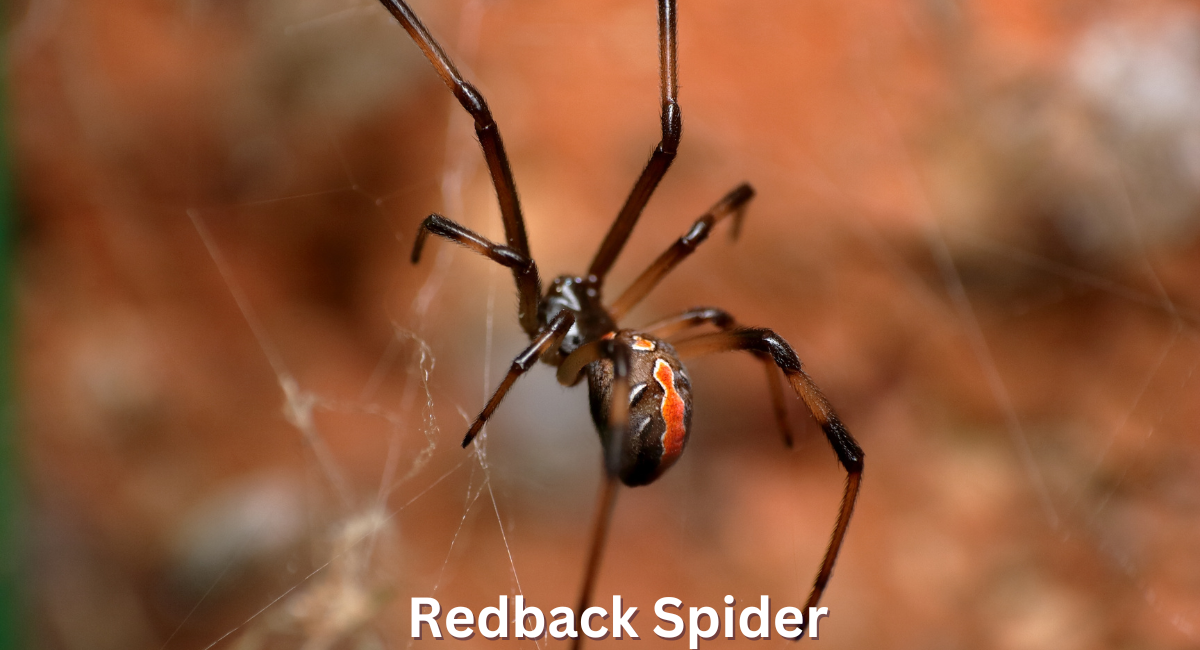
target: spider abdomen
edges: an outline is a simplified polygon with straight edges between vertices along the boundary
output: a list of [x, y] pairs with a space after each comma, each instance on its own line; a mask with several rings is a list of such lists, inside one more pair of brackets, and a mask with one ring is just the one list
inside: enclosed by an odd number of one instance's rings
[[620, 458], [617, 473], [624, 484], [631, 486], [644, 485], [653, 481], [678, 460], [689, 437], [692, 409], [691, 384], [686, 370], [672, 346], [664, 341], [628, 329], [604, 335], [628, 346], [630, 350], [628, 424], [621, 439], [615, 441], [608, 421], [613, 396], [614, 374], [612, 361], [603, 358], [587, 367], [591, 414], [605, 450], [620, 444]]

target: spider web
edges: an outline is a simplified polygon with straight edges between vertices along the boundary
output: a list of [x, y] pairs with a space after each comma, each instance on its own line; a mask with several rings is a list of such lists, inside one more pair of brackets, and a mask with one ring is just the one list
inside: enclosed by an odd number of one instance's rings
[[[409, 638], [409, 598], [423, 595], [477, 610], [519, 593], [544, 610], [574, 603], [600, 471], [583, 389], [561, 389], [544, 367], [527, 374], [471, 449], [459, 448], [462, 433], [522, 345], [508, 272], [443, 242], [431, 241], [418, 267], [407, 260], [417, 223], [434, 210], [500, 241], [499, 213], [469, 122], [398, 27], [373, 2], [130, 3], [128, 7], [31, 1], [15, 27], [12, 52], [18, 151], [29, 212], [21, 284], [37, 638], [44, 647], [256, 648], [409, 647], [452, 642]], [[680, 7], [681, 95], [687, 130], [681, 152], [611, 277], [619, 289], [724, 191], [747, 179], [759, 190], [737, 244], [714, 237], [629, 318], [633, 326], [699, 304], [725, 307], [744, 323], [771, 327], [790, 340], [867, 451], [863, 495], [825, 601], [822, 642], [843, 647], [1194, 647], [1200, 613], [1191, 549], [1195, 547], [1197, 318], [1193, 284], [1200, 188], [1200, 18], [1193, 8], [1166, 3], [1139, 4], [774, 3]], [[579, 4], [472, 0], [414, 3], [453, 58], [484, 93], [505, 135], [543, 277], [582, 269], [658, 135], [654, 18], [646, 3]], [[844, 475], [798, 403], [789, 406], [801, 438], [791, 453], [780, 449], [756, 363], [731, 354], [689, 363], [697, 397], [691, 452], [655, 486], [621, 493], [597, 593], [637, 605], [643, 643], [680, 646], [654, 638], [653, 602], [664, 595], [715, 608], [727, 592], [746, 605], [769, 593], [776, 607], [803, 602], [832, 523]], [[543, 648], [563, 642], [513, 639], [508, 645]]]

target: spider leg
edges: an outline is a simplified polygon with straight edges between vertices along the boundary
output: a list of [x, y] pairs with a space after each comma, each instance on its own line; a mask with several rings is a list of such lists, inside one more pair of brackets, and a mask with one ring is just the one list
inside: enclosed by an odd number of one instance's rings
[[519, 377], [529, 370], [546, 351], [560, 344], [563, 338], [569, 331], [575, 320], [574, 312], [563, 310], [535, 337], [530, 346], [514, 359], [508, 372], [503, 380], [467, 432], [462, 443], [463, 448], [469, 445], [482, 428]]
[[638, 303], [672, 270], [695, 251], [699, 244], [705, 241], [716, 224], [728, 217], [733, 216], [733, 226], [731, 234], [735, 239], [739, 232], [746, 206], [756, 193], [749, 184], [743, 183], [727, 194], [696, 221], [690, 229], [656, 259], [617, 299], [608, 310], [614, 320], [619, 320]]
[[431, 233], [450, 240], [487, 257], [497, 263], [510, 268], [521, 278], [532, 276], [532, 282], [537, 283], [538, 271], [534, 261], [509, 247], [496, 244], [467, 228], [438, 214], [431, 214], [422, 223], [418, 229], [411, 257], [412, 264], [418, 264], [427, 236]]
[[682, 131], [681, 111], [677, 101], [677, 71], [676, 16], [675, 0], [658, 0], [658, 19], [659, 37], [661, 122], [662, 137], [597, 252], [588, 271], [589, 275], [595, 276], [601, 283], [627, 241], [632, 230], [655, 189], [675, 158]]
[[606, 473], [593, 524], [591, 542], [584, 580], [575, 612], [577, 635], [572, 644], [572, 650], [579, 650], [582, 646], [584, 636], [581, 625], [582, 614], [590, 605], [596, 578], [598, 574], [616, 500], [619, 483], [618, 476], [614, 473]]
[[[404, 0], [381, 0], [382, 4], [400, 23], [421, 50], [459, 102], [474, 119], [475, 129], [491, 175], [504, 224], [508, 246], [526, 259], [532, 259], [514, 179], [498, 128], [482, 95], [461, 75], [452, 61]], [[519, 294], [519, 316], [522, 327], [532, 339], [540, 328], [538, 306], [541, 290], [537, 274], [524, 274], [514, 268], [514, 276]]]
[[606, 352], [612, 349], [612, 343], [607, 340], [597, 340], [582, 345], [564, 359], [557, 368], [557, 379], [561, 385], [569, 387], [576, 385], [584, 376], [584, 371], [587, 365], [604, 357]]
[[830, 404], [809, 376], [802, 370], [800, 361], [790, 345], [770, 329], [754, 328], [704, 334], [674, 345], [680, 356], [692, 356], [722, 351], [742, 350], [767, 353], [785, 374], [793, 388], [820, 425], [848, 476], [839, 512], [830, 541], [804, 610], [816, 606], [829, 580], [852, 514], [859, 489], [863, 467], [863, 452], [837, 416]]
[[732, 330], [738, 327], [735, 320], [729, 313], [722, 309], [711, 307], [696, 307], [684, 312], [655, 322], [640, 328], [644, 332], [660, 338], [669, 338], [681, 332], [710, 323], [724, 331]]
[[613, 385], [608, 412], [608, 431], [601, 437], [606, 443], [604, 464], [605, 476], [593, 526], [593, 531], [584, 578], [575, 612], [578, 635], [572, 643], [572, 649], [577, 650], [582, 646], [583, 638], [581, 623], [583, 613], [590, 605], [601, 562], [615, 503], [619, 480], [618, 473], [629, 420], [630, 373], [632, 350], [626, 345], [613, 340], [598, 340], [581, 346], [569, 355], [560, 366], [558, 380], [565, 385], [577, 383], [585, 366], [606, 357], [613, 362]]
[[[736, 330], [739, 326], [730, 314], [720, 308], [702, 307], [692, 309], [672, 317], [664, 319], [642, 328], [642, 331], [661, 338], [666, 338], [695, 327], [710, 323], [725, 331]], [[774, 414], [785, 444], [789, 448], [793, 447], [794, 436], [788, 421], [786, 405], [780, 373], [770, 355], [764, 352], [750, 351], [754, 356], [762, 362], [766, 376]]]

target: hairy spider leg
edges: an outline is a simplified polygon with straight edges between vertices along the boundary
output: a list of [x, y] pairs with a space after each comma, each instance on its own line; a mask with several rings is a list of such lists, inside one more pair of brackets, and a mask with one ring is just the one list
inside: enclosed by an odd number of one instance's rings
[[829, 580], [852, 514], [861, 482], [864, 453], [837, 416], [829, 402], [809, 376], [802, 370], [801, 362], [789, 344], [771, 330], [763, 328], [749, 328], [703, 334], [674, 345], [681, 357], [736, 350], [767, 353], [785, 374], [793, 388], [821, 427], [840, 462], [848, 475], [837, 519], [823, 560], [804, 610], [816, 606]]
[[682, 132], [681, 110], [678, 104], [676, 24], [675, 0], [658, 0], [661, 121], [662, 137], [593, 259], [588, 272], [602, 285], [605, 277], [627, 241], [632, 230], [658, 184], [675, 158]]
[[[526, 259], [532, 259], [514, 179], [498, 128], [482, 95], [463, 78], [452, 61], [404, 0], [380, 0], [386, 9], [397, 19], [426, 57], [462, 106], [474, 119], [475, 130], [485, 157], [497, 197], [504, 225], [508, 246]], [[534, 268], [532, 272], [522, 272], [514, 267], [513, 272], [519, 296], [518, 316], [522, 327], [531, 339], [539, 332], [541, 324], [538, 307], [541, 294], [540, 280]]]
[[[642, 330], [659, 338], [667, 338], [684, 331], [710, 323], [724, 331], [738, 330], [740, 326], [730, 314], [722, 309], [711, 307], [697, 307], [677, 315], [652, 323]], [[775, 419], [783, 437], [784, 444], [789, 448], [793, 447], [794, 436], [788, 418], [785, 397], [779, 369], [769, 354], [762, 352], [751, 350], [752, 354], [762, 362], [767, 381]]]

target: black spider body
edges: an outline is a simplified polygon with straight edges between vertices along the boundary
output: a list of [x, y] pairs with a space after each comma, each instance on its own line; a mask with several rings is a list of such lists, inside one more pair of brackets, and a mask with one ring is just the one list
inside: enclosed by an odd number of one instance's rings
[[[542, 361], [557, 366], [588, 343], [592, 343], [605, 354], [583, 367], [588, 379], [590, 411], [604, 448], [609, 450], [610, 467], [626, 486], [648, 485], [678, 460], [689, 437], [692, 410], [691, 385], [687, 372], [672, 346], [666, 341], [632, 330], [617, 330], [615, 322], [602, 303], [596, 279], [563, 275], [552, 282], [540, 304], [539, 321], [549, 323], [560, 317], [573, 320], [556, 347], [550, 347], [542, 355]], [[616, 378], [622, 372], [626, 375], [627, 422], [614, 427], [612, 408]], [[617, 363], [627, 364], [627, 370], [618, 372]], [[612, 358], [614, 354], [624, 354], [622, 361]], [[582, 377], [576, 373], [573, 384]]]

